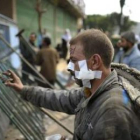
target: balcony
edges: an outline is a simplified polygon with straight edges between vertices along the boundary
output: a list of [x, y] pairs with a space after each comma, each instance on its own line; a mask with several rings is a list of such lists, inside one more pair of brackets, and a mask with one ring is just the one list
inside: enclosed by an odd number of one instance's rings
[[57, 5], [61, 7], [73, 15], [78, 18], [80, 17], [84, 18], [85, 16], [85, 4], [83, 0], [49, 0], [52, 2], [56, 4], [57, 2]]
[[85, 15], [85, 4], [83, 0], [66, 0], [70, 2], [68, 3], [71, 3], [71, 5], [76, 6], [74, 7], [78, 9], [76, 10], [80, 10], [78, 11], [83, 15]]

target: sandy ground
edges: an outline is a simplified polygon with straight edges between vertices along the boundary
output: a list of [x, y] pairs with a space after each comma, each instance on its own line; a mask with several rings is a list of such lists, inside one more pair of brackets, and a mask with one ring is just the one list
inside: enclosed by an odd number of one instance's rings
[[[46, 136], [48, 136], [56, 134], [60, 134], [64, 136], [67, 136], [70, 140], [72, 137], [72, 135], [70, 134], [65, 130], [57, 124], [47, 116], [45, 116], [44, 121], [46, 131], [45, 132]], [[73, 132], [74, 124], [74, 116], [72, 115], [69, 116], [69, 115], [63, 113], [55, 112], [51, 112], [53, 115], [54, 116], [63, 124]], [[10, 125], [10, 126], [7, 131], [7, 136], [6, 134], [5, 140], [25, 140], [24, 137], [14, 125]]]

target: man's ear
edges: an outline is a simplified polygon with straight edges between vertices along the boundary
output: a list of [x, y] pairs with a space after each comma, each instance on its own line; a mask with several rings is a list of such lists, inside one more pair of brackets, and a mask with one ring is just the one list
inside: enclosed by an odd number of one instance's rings
[[91, 70], [94, 70], [99, 69], [100, 65], [101, 67], [102, 60], [100, 56], [101, 55], [95, 54], [91, 57], [90, 61], [91, 63], [90, 68], [91, 66]]

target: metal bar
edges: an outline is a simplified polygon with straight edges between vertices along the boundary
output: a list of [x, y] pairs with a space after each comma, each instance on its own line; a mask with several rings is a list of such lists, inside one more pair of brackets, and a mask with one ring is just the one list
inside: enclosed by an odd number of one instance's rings
[[0, 39], [13, 51], [27, 64], [41, 79], [52, 88], [54, 88], [54, 86], [49, 83], [46, 79], [47, 78], [45, 78], [37, 71], [36, 70], [27, 60], [23, 57], [20, 53], [16, 52], [16, 50], [10, 46], [10, 45], [0, 34]]
[[[11, 95], [15, 95], [11, 98], [9, 95], [8, 97], [7, 92], [4, 94], [8, 100], [9, 101], [11, 101], [9, 102], [13, 104], [15, 108], [18, 112], [19, 113], [21, 114], [21, 117], [22, 115], [25, 120], [31, 127], [35, 132], [35, 136], [37, 134], [41, 136], [42, 138], [41, 131], [38, 126], [38, 124], [36, 127], [32, 124], [35, 124], [36, 126], [36, 121], [32, 120], [30, 116], [31, 115], [26, 114], [28, 113], [24, 111], [24, 112], [22, 112], [23, 110], [22, 111], [20, 107], [19, 109], [19, 104], [17, 107], [17, 102], [16, 104], [17, 100], [14, 101], [13, 99], [17, 99], [17, 95], [15, 94], [13, 94], [15, 93], [11, 91], [13, 90], [11, 90], [8, 88], [5, 89], [9, 92], [8, 93], [11, 92], [13, 93], [11, 93]], [[2, 85], [1, 88], [3, 91], [4, 93], [4, 89]], [[28, 115], [28, 119], [27, 119], [25, 115]], [[22, 102], [21, 100], [20, 102]], [[30, 111], [31, 113], [31, 110]]]
[[34, 75], [23, 70], [22, 71], [23, 73], [27, 75], [31, 75], [32, 77], [38, 81], [44, 83], [45, 84], [47, 83], [41, 80], [41, 79]]
[[[54, 88], [55, 87], [51, 85], [40, 73], [36, 71], [32, 65], [20, 54], [15, 51], [15, 49], [13, 49], [7, 41], [0, 35], [0, 39], [10, 48], [12, 49], [10, 50], [13, 50], [18, 56], [19, 54], [19, 57], [33, 70], [45, 83], [46, 81], [46, 85], [47, 83], [50, 87]], [[43, 111], [43, 112], [56, 122], [58, 124], [68, 132], [73, 135], [73, 133], [60, 122], [55, 118], [51, 115], [50, 114], [49, 112], [45, 111]]]
[[[34, 51], [32, 46], [28, 43], [22, 34], [24, 31], [24, 29], [23, 29], [15, 36], [19, 37], [20, 41], [24, 44], [25, 44], [26, 49], [28, 49], [28, 51], [34, 55], [34, 59], [36, 56], [36, 55], [35, 51]], [[60, 87], [60, 88], [65, 89], [65, 88], [57, 79], [56, 82]], [[54, 10], [55, 12], [56, 15], [56, 6]], [[47, 80], [44, 76], [43, 77]], [[55, 33], [55, 28], [54, 31]], [[55, 35], [55, 34], [54, 33], [54, 35]], [[29, 66], [29, 65], [28, 64], [28, 66]], [[42, 78], [41, 77], [41, 79], [42, 79]], [[52, 86], [53, 86], [53, 85], [52, 84]]]
[[[23, 114], [20, 108], [19, 110], [17, 105], [16, 107], [16, 103], [12, 102], [13, 99], [10, 99], [10, 96], [6, 95], [6, 91], [4, 95], [4, 97], [2, 93], [1, 96], [2, 98], [2, 95], [5, 101], [5, 105], [6, 103], [10, 109], [11, 107], [11, 111], [14, 112], [12, 113], [16, 115], [16, 118], [17, 116], [19, 120], [20, 118], [20, 122], [23, 124], [25, 125], [23, 126], [28, 126], [26, 128], [30, 133], [31, 135], [35, 137], [36, 140], [39, 140], [37, 139], [41, 140], [41, 137], [38, 136], [38, 133], [40, 135], [36, 129], [30, 122], [31, 121], [26, 118], [28, 116], [25, 116], [25, 111]], [[1, 89], [4, 93], [4, 90], [1, 85]], [[8, 92], [10, 92], [9, 90]], [[13, 109], [12, 107], [13, 105]]]
[[[32, 77], [40, 82], [44, 83], [44, 84], [46, 83], [39, 78], [35, 76], [34, 75], [27, 72], [23, 70], [22, 71], [23, 73], [27, 75], [31, 75]], [[61, 89], [65, 89], [65, 88], [56, 78], [56, 82], [60, 87]]]
[[66, 127], [59, 121], [50, 113], [43, 108], [40, 108], [42, 112], [44, 112], [46, 114], [54, 121], [64, 129], [72, 135], [74, 135], [74, 134], [71, 130]]
[[23, 125], [25, 129], [25, 131], [26, 129], [28, 133], [29, 131], [29, 137], [31, 133], [32, 134], [30, 131], [31, 130], [27, 128], [29, 127], [25, 127], [27, 126], [26, 123], [27, 122], [24, 122], [23, 118], [17, 114], [15, 110], [13, 110], [12, 105], [12, 103], [11, 105], [7, 99], [5, 99], [7, 98], [2, 95], [4, 94], [0, 92], [1, 96], [1, 99], [5, 100], [4, 101], [4, 103], [7, 107], [12, 113], [14, 116], [16, 115], [17, 120], [21, 120], [18, 122]]
[[[13, 114], [11, 114], [11, 112], [8, 107], [7, 107], [4, 102], [2, 103], [2, 101], [0, 101], [0, 106], [1, 106], [1, 108], [5, 114], [9, 117], [10, 120], [15, 124], [16, 127], [19, 129], [20, 132], [25, 136], [25, 138], [27, 138], [28, 140], [30, 140], [30, 134], [28, 133], [28, 131], [26, 131], [26, 129], [24, 129], [24, 127], [21, 125], [21, 123], [16, 119], [16, 117], [13, 116]], [[1, 99], [2, 100], [2, 99]]]
[[[12, 90], [11, 90], [8, 88], [6, 88], [7, 92], [5, 92], [4, 86], [1, 86], [1, 89], [4, 90], [2, 91], [6, 93], [4, 94], [6, 98], [6, 100], [7, 98], [9, 102], [10, 100], [10, 103], [14, 105], [15, 109], [19, 112], [18, 113], [22, 114], [20, 115], [23, 116], [24, 120], [25, 118], [25, 121], [29, 123], [29, 124], [34, 130], [35, 129], [36, 132], [36, 128], [38, 129], [38, 127], [36, 127], [34, 128], [33, 123], [34, 125], [33, 121], [31, 124], [30, 120], [31, 122], [30, 116], [25, 112], [21, 112], [24, 111], [20, 109], [22, 108], [17, 108], [20, 106], [18, 105], [17, 107], [17, 100], [18, 102], [17, 98], [13, 93]], [[29, 116], [27, 120], [26, 115], [24, 118], [24, 116], [25, 114]], [[10, 96], [6, 94], [8, 93], [11, 92]], [[15, 96], [12, 96], [12, 99], [11, 96], [12, 95], [13, 95]], [[37, 131], [36, 133], [38, 133], [38, 130]], [[14, 99], [16, 100], [13, 100]], [[29, 120], [28, 121], [28, 119], [29, 119]], [[39, 131], [40, 131], [40, 130], [39, 129]], [[40, 133], [39, 134], [40, 136]]]
[[34, 51], [32, 46], [30, 46], [32, 45], [27, 42], [29, 41], [25, 41], [27, 40], [22, 36], [22, 34], [24, 31], [24, 29], [22, 29], [17, 35], [16, 33], [16, 37], [20, 37], [19, 38], [23, 43], [25, 46], [34, 57], [36, 57], [35, 51]]
[[[38, 116], [34, 110], [36, 110], [36, 108], [32, 106], [29, 102], [27, 102], [25, 103], [26, 102], [21, 99], [20, 95], [18, 95], [17, 93], [13, 92], [14, 94], [18, 99], [20, 101], [20, 103], [22, 103], [27, 110], [28, 111], [30, 112], [31, 110], [34, 111], [33, 113], [34, 113], [34, 116], [36, 116], [36, 117], [34, 117], [34, 120], [33, 121], [36, 123], [37, 123], [37, 121], [41, 129], [42, 128], [42, 125], [39, 120], [41, 119]], [[5, 68], [5, 69], [3, 69], [5, 71], [7, 68], [4, 64], [1, 64], [2, 65], [2, 68]], [[41, 110], [40, 113], [42, 113]], [[15, 72], [15, 73], [17, 73]], [[1, 67], [1, 66], [0, 66]], [[23, 108], [24, 109], [24, 108]], [[33, 119], [33, 118], [32, 118]]]

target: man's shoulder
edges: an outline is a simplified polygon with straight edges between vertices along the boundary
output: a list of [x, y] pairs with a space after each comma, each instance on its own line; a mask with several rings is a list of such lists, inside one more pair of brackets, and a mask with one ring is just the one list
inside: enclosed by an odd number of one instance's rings
[[57, 52], [56, 51], [56, 49], [55, 48], [51, 46], [49, 49], [51, 51]]
[[48, 56], [50, 54], [51, 56], [52, 53], [56, 53], [54, 51], [56, 50], [52, 48], [43, 48], [40, 50], [39, 51], [40, 54], [45, 54], [45, 56], [47, 52]]
[[130, 54], [129, 58], [130, 57], [133, 59], [137, 59], [135, 58], [140, 59], [140, 52], [138, 48], [137, 47], [136, 45], [134, 49], [134, 51]]
[[135, 67], [133, 68], [139, 69], [140, 59], [140, 52], [136, 52], [134, 53], [130, 56], [129, 57], [129, 66], [131, 67]]
[[131, 105], [131, 101], [128, 94], [126, 90], [119, 88], [115, 88], [117, 89], [114, 89], [110, 91], [109, 92], [105, 101], [104, 102], [104, 106], [109, 107], [107, 108], [112, 108], [117, 107], [115, 108], [130, 107]]
[[43, 52], [44, 52], [44, 48], [41, 48], [38, 52], [39, 54]]
[[55, 48], [51, 47], [47, 49], [46, 50], [46, 51], [52, 54], [56, 54], [57, 52]]

